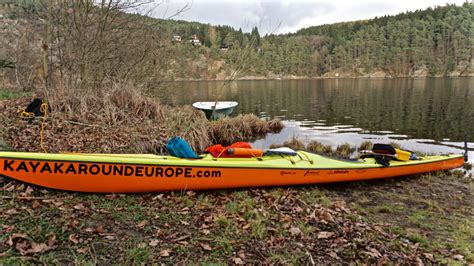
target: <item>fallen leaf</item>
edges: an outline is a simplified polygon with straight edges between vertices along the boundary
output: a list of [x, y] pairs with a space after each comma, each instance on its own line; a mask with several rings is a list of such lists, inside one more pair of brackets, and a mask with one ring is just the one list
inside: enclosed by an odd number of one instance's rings
[[7, 186], [3, 188], [5, 191], [10, 192], [14, 190], [15, 188], [16, 187], [12, 184], [8, 184]]
[[460, 261], [464, 259], [464, 256], [460, 254], [455, 254], [457, 255], [453, 255], [452, 258], [456, 260], [459, 260]]
[[200, 243], [200, 247], [201, 246], [203, 250], [210, 251], [212, 250], [211, 246], [207, 244], [203, 243]]
[[382, 254], [377, 250], [373, 248], [366, 249], [369, 251], [364, 252], [367, 254], [372, 257], [377, 258], [383, 257], [382, 256]]
[[18, 213], [19, 212], [15, 209], [10, 209], [5, 212], [5, 213], [9, 215], [13, 215]]
[[164, 195], [162, 194], [160, 194], [156, 196], [151, 199], [152, 201], [161, 200], [162, 199]]
[[142, 228], [146, 226], [148, 222], [145, 220], [141, 221], [141, 222], [137, 224], [137, 227]]
[[378, 226], [374, 226], [374, 230], [375, 230], [381, 233], [384, 232], [382, 227]]
[[54, 248], [53, 246], [50, 246], [44, 243], [37, 243], [32, 241], [28, 239], [26, 234], [22, 234], [14, 233], [16, 234], [12, 234], [6, 242], [9, 246], [14, 247], [22, 256], [38, 253], [42, 253], [50, 250]]
[[416, 256], [415, 261], [416, 259], [416, 265], [424, 265], [424, 264], [420, 257]]
[[332, 215], [327, 211], [322, 211], [320, 215], [321, 219], [324, 220], [328, 222], [334, 222], [334, 219]]
[[28, 240], [26, 234], [18, 233], [13, 233], [8, 239], [6, 243], [10, 246], [12, 246], [14, 245], [16, 241], [21, 240], [23, 239]]
[[238, 265], [243, 265], [244, 263], [241, 258], [237, 257], [233, 257], [235, 258], [232, 258], [233, 263], [234, 263]]
[[336, 252], [332, 251], [328, 253], [330, 257], [334, 258], [335, 259], [339, 259], [339, 257]]
[[40, 206], [40, 202], [38, 200], [34, 200], [32, 203], [32, 208], [35, 209], [39, 207]]
[[164, 235], [164, 233], [161, 229], [157, 229], [155, 233], [154, 232], [153, 236], [159, 237]]
[[31, 248], [28, 250], [26, 251], [29, 253], [41, 253], [50, 249], [49, 246], [43, 243], [39, 243], [32, 242], [31, 244]]
[[159, 253], [161, 257], [169, 257], [170, 255], [171, 250], [169, 249], [164, 249], [160, 250], [160, 253]]
[[333, 237], [336, 234], [332, 232], [321, 231], [323, 232], [319, 232], [317, 236], [318, 239], [325, 239]]
[[300, 213], [304, 211], [300, 206], [297, 206], [294, 208], [295, 212]]
[[151, 247], [156, 247], [159, 243], [160, 241], [156, 239], [154, 239], [150, 241], [149, 244]]
[[181, 241], [182, 241], [191, 237], [191, 235], [186, 235], [182, 236], [178, 238], [177, 237], [174, 241], [178, 242]]
[[85, 254], [89, 251], [89, 247], [83, 247], [76, 250], [76, 251], [81, 254]]
[[434, 258], [433, 254], [429, 253], [423, 253], [423, 256], [429, 260], [432, 261], [434, 260]]
[[419, 248], [420, 244], [419, 242], [417, 243], [416, 243], [410, 247], [413, 249], [416, 250]]
[[241, 259], [245, 259], [246, 256], [244, 251], [242, 250], [241, 250], [237, 253], [238, 257], [240, 257]]
[[30, 186], [28, 186], [25, 191], [24, 194], [25, 196], [29, 196], [33, 193], [34, 189]]
[[100, 234], [104, 239], [109, 240], [115, 240], [115, 236], [113, 234], [109, 234], [103, 233], [105, 234]]
[[[58, 200], [54, 200], [52, 201], [53, 205], [54, 205], [58, 207], [62, 206], [64, 203], [63, 201]], [[82, 208], [86, 208], [81, 204], [78, 204], [82, 206]], [[80, 206], [77, 208], [81, 208]]]
[[17, 242], [14, 247], [15, 247], [16, 250], [20, 252], [21, 255], [26, 255], [28, 254], [28, 250], [31, 245], [31, 242], [25, 239], [22, 239]]
[[118, 195], [116, 194], [109, 194], [105, 195], [106, 198], [110, 200], [112, 200], [118, 197]]
[[70, 241], [75, 244], [78, 244], [79, 242], [79, 240], [77, 234], [72, 234], [68, 236], [69, 241]]
[[345, 202], [343, 201], [335, 201], [333, 204], [334, 208], [338, 209], [342, 209], [340, 210], [344, 209], [345, 205]]
[[95, 228], [95, 232], [99, 234], [106, 232], [105, 231], [103, 226], [99, 226]]
[[206, 229], [203, 229], [201, 232], [205, 235], [209, 235], [210, 234], [210, 230]]
[[292, 236], [300, 235], [301, 234], [301, 230], [297, 227], [292, 227], [289, 229], [289, 233], [290, 232]]
[[85, 208], [85, 206], [81, 203], [78, 204], [72, 207], [76, 210], [84, 210]]
[[246, 230], [250, 228], [252, 226], [250, 225], [252, 224], [248, 223], [246, 224], [241, 228], [245, 230]]
[[56, 240], [57, 240], [56, 234], [52, 233], [50, 233], [47, 238], [47, 245], [50, 247], [54, 246], [56, 244]]

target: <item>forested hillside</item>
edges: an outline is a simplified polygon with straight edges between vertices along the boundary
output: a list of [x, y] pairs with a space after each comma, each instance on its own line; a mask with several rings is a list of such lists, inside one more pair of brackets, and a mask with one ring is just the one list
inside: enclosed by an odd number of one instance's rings
[[295, 35], [312, 36], [326, 36], [326, 43], [327, 51], [319, 50], [320, 55], [325, 63], [318, 71], [324, 72], [340, 67], [349, 67], [356, 71], [360, 69], [367, 71], [378, 69], [383, 70], [393, 75], [412, 75], [417, 71], [427, 71], [429, 75], [459, 75], [466, 74], [467, 68], [472, 59], [474, 11], [474, 4], [466, 2], [463, 6], [448, 5], [443, 7], [431, 8], [426, 10], [404, 13], [394, 16], [386, 16], [369, 20], [312, 27], [298, 31]]
[[[17, 62], [17, 68], [29, 68], [40, 59], [30, 59], [35, 55], [41, 57], [41, 45], [30, 40], [49, 40], [50, 67], [63, 73], [70, 70], [73, 74], [99, 82], [106, 77], [118, 76], [141, 81], [185, 79], [228, 79], [235, 74], [237, 78], [352, 77], [364, 76], [373, 77], [474, 76], [474, 67], [472, 61], [474, 37], [474, 4], [468, 1], [461, 6], [449, 5], [360, 21], [337, 23], [306, 28], [292, 34], [260, 36], [256, 26], [248, 33], [231, 27], [173, 20], [156, 19], [119, 12], [122, 8], [110, 11], [111, 17], [99, 8], [77, 9], [66, 4], [47, 10], [37, 5], [38, 1], [25, 1], [31, 4], [13, 9], [3, 20], [2, 37], [5, 44], [0, 51], [0, 59], [6, 62]], [[44, 21], [50, 21], [50, 36], [44, 36]], [[30, 36], [28, 41], [17, 38], [19, 31]], [[75, 18], [85, 18], [81, 12], [89, 13], [87, 20], [79, 20]], [[31, 27], [24, 21], [30, 21]]]
[[[235, 68], [242, 56], [250, 62], [242, 71], [242, 75], [268, 75], [327, 76], [342, 75], [349, 76], [413, 76], [465, 76], [473, 74], [472, 57], [473, 52], [474, 4], [466, 2], [462, 6], [450, 5], [404, 13], [394, 16], [386, 16], [364, 21], [346, 22], [312, 27], [300, 30], [294, 34], [280, 35], [268, 35], [260, 38], [256, 27], [249, 33], [244, 33], [240, 30], [235, 30], [227, 26], [212, 26], [203, 24], [167, 21], [168, 25], [167, 29], [177, 35], [189, 37], [195, 34], [207, 49], [198, 49], [198, 54], [206, 56], [203, 62], [222, 60]], [[214, 69], [208, 66], [201, 73], [208, 73]], [[189, 56], [187, 48], [180, 51]], [[201, 60], [194, 55], [193, 60]], [[181, 64], [181, 69], [189, 69]]]

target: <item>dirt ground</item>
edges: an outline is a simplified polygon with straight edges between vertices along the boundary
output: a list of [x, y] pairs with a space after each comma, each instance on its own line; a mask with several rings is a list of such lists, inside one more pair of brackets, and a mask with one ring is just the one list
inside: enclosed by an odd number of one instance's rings
[[474, 239], [472, 214], [473, 204], [472, 198], [473, 184], [471, 180], [454, 173], [443, 172], [434, 174], [377, 181], [345, 183], [331, 185], [193, 192], [189, 191], [154, 194], [107, 195], [63, 192], [29, 186], [4, 178], [0, 180], [0, 263], [8, 264], [25, 262], [38, 263], [145, 263], [149, 262], [178, 263], [292, 263], [313, 264], [326, 262], [421, 263], [472, 263], [474, 259], [472, 243]]

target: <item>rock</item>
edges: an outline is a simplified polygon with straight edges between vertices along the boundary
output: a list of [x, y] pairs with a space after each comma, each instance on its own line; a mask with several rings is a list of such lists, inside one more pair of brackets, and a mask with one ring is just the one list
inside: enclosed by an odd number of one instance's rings
[[424, 65], [414, 71], [413, 76], [414, 77], [427, 77], [428, 75], [428, 69], [426, 65]]
[[363, 77], [370, 78], [391, 78], [392, 76], [384, 71], [380, 70], [378, 71], [377, 71], [370, 73], [364, 75]]

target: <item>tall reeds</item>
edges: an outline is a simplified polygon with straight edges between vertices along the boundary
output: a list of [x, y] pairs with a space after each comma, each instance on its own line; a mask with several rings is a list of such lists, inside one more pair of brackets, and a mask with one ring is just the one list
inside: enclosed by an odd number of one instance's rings
[[[134, 153], [154, 153], [161, 154], [166, 153], [166, 141], [173, 136], [179, 136], [185, 139], [193, 149], [202, 153], [206, 147], [218, 143], [225, 145], [238, 141], [248, 141], [282, 129], [281, 121], [266, 122], [253, 115], [249, 114], [215, 121], [208, 121], [202, 112], [195, 109], [190, 106], [178, 106], [174, 107], [161, 104], [157, 99], [147, 96], [142, 88], [127, 81], [115, 81], [96, 89], [73, 89], [67, 86], [57, 86], [53, 87], [49, 97], [50, 111], [45, 121], [44, 142], [48, 152], [59, 152]], [[16, 111], [20, 107], [25, 107], [32, 99], [26, 98], [10, 101], [5, 109], [1, 110], [4, 140], [14, 149], [20, 151], [39, 151], [39, 133], [41, 120], [30, 122], [21, 119]]]
[[273, 120], [269, 122], [263, 120], [252, 114], [246, 114], [244, 115], [239, 115], [235, 117], [228, 117], [212, 122], [209, 129], [210, 139], [213, 143], [218, 143], [224, 145], [228, 145], [238, 141], [249, 141], [260, 137], [264, 137], [267, 133], [280, 131], [283, 126], [280, 120]]

